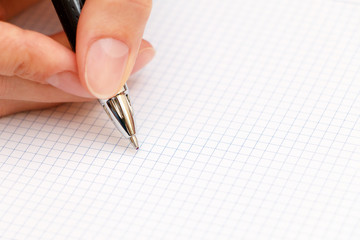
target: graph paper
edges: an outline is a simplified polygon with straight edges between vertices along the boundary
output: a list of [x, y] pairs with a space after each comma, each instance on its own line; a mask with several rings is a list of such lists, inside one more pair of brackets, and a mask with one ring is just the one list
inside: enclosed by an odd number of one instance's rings
[[[98, 103], [68, 104], [52, 109], [21, 113], [0, 119], [0, 239], [360, 239], [360, 125], [359, 121], [360, 105], [360, 1], [302, 0], [200, 0], [194, 1], [156, 0], [145, 35], [158, 51], [153, 62], [128, 81], [137, 123], [140, 150], [136, 152], [114, 127]], [[60, 27], [48, 1], [41, 4], [13, 22], [28, 28], [48, 33], [56, 32]]]

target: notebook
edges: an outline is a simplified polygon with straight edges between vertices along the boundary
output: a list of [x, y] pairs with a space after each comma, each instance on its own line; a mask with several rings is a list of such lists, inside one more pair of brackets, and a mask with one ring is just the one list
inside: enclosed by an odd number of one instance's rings
[[[212, 0], [183, 1], [173, 0], [156, 0], [145, 36], [158, 49], [154, 61], [128, 81], [136, 118], [140, 150], [136, 152], [127, 140], [118, 133], [98, 103], [68, 104], [52, 109], [21, 113], [0, 119], [0, 239], [360, 239], [360, 124], [359, 120], [360, 104], [360, 2], [356, 0], [343, 1], [321, 0]], [[45, 1], [12, 21], [17, 25], [51, 34], [61, 29], [49, 1]]]

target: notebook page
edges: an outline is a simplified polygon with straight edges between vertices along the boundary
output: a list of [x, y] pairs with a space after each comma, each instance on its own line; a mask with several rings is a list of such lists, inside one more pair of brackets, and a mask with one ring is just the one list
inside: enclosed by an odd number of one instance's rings
[[[359, 239], [360, 139], [359, 115], [360, 109], [360, 44], [360, 1], [302, 0], [248, 0], [196, 1], [156, 0], [145, 36], [157, 48], [157, 56], [151, 64], [134, 76], [128, 82], [136, 116], [140, 149], [137, 153], [126, 140], [120, 135], [97, 103], [69, 104], [53, 109], [22, 113], [0, 119], [0, 235], [2, 239], [236, 239]], [[46, 2], [14, 22], [51, 34], [60, 28], [56, 20], [48, 10], [50, 3]]]

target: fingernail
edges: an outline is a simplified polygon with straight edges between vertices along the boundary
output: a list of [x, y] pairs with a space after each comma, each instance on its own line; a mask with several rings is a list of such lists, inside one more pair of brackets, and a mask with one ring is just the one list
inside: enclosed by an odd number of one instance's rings
[[120, 88], [121, 81], [125, 72], [129, 53], [129, 47], [123, 42], [110, 38], [96, 40], [89, 49], [86, 60], [85, 69], [85, 80], [88, 88], [92, 94], [99, 98], [107, 98], [113, 96]]
[[71, 72], [61, 72], [50, 77], [46, 80], [48, 84], [49, 84], [65, 92], [82, 97], [87, 98], [95, 98], [88, 91], [84, 89], [84, 88], [81, 84], [79, 79], [77, 75]]
[[145, 48], [139, 51], [138, 58], [137, 56], [136, 62], [133, 69], [132, 73], [134, 73], [138, 71], [149, 63], [154, 57], [156, 52], [155, 52], [154, 48], [150, 47], [146, 48]]

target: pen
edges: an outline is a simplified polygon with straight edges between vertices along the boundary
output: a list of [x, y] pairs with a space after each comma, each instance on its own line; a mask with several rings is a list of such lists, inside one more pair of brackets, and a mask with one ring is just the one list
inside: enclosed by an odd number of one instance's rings
[[[99, 102], [103, 107], [105, 111], [116, 127], [126, 138], [129, 138], [133, 146], [137, 149], [139, 149], [138, 141], [136, 135], [135, 124], [133, 114], [133, 109], [129, 98], [127, 85], [125, 84], [121, 91], [111, 98], [109, 99], [98, 99]], [[75, 52], [76, 40], [76, 35], [78, 22], [82, 8], [86, 0], [52, 0], [55, 9], [66, 34], [72, 48]]]

